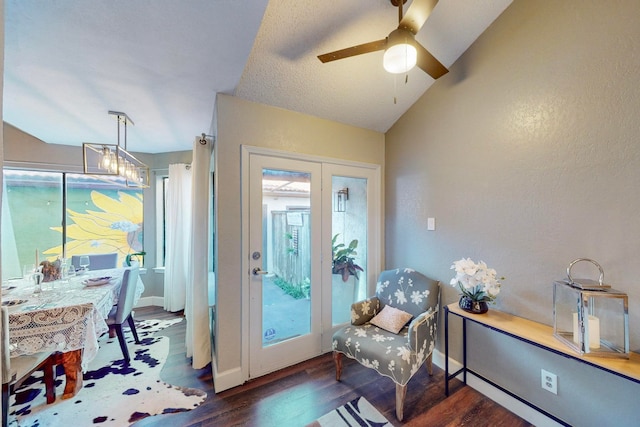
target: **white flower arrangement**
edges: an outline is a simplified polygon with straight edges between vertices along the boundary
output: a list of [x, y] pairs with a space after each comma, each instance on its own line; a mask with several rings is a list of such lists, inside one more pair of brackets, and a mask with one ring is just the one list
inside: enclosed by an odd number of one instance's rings
[[[492, 302], [496, 298], [500, 291], [501, 284], [497, 278], [495, 270], [487, 266], [485, 262], [481, 261], [477, 264], [469, 258], [463, 259], [454, 262], [451, 268], [456, 271], [456, 276], [450, 280], [450, 285], [459, 288], [462, 294], [474, 301]], [[504, 280], [503, 276], [500, 280]]]

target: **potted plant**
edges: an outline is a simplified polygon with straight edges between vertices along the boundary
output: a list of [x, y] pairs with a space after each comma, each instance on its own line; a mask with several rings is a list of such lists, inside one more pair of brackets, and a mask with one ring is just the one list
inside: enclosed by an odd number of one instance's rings
[[[142, 257], [146, 255], [146, 252], [144, 251], [139, 251], [141, 252], [132, 253], [127, 255], [125, 259], [125, 262], [126, 266], [131, 266], [132, 264], [132, 258], [135, 257], [137, 261], [138, 257]], [[139, 260], [138, 262], [140, 264], [141, 264]]]
[[454, 262], [451, 267], [456, 273], [455, 277], [451, 279], [450, 285], [459, 289], [461, 294], [459, 305], [463, 310], [473, 313], [480, 314], [485, 313], [489, 309], [487, 303], [495, 300], [500, 291], [501, 284], [499, 280], [504, 280], [505, 277], [497, 278], [496, 270], [490, 268], [482, 261], [476, 263], [469, 258], [464, 258]]
[[358, 280], [358, 271], [364, 271], [360, 266], [355, 263], [355, 257], [357, 254], [356, 250], [358, 243], [358, 239], [353, 239], [347, 247], [342, 243], [336, 244], [336, 241], [339, 235], [339, 233], [332, 238], [332, 273], [341, 275], [343, 282], [347, 282], [351, 274]]

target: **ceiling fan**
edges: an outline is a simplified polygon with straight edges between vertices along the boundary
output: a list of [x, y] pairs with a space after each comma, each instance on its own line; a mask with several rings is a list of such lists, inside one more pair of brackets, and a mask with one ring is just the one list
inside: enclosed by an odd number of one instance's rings
[[403, 5], [408, 0], [390, 0], [393, 6], [398, 6], [399, 23], [398, 28], [392, 31], [386, 38], [324, 54], [318, 56], [319, 60], [324, 63], [381, 50], [385, 50], [383, 65], [388, 72], [395, 73], [405, 73], [416, 65], [436, 80], [449, 71], [441, 63], [419, 43], [415, 40], [415, 36], [424, 24], [435, 6], [439, 0], [413, 0], [404, 17], [403, 16]]

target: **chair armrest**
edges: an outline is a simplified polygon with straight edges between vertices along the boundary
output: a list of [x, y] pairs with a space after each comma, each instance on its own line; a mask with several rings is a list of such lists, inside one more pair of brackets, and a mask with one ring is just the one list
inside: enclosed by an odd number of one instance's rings
[[[414, 351], [418, 352], [424, 347], [427, 355], [429, 354], [435, 345], [437, 324], [438, 311], [430, 310], [421, 314], [410, 322], [408, 330], [408, 339], [410, 348]], [[425, 343], [427, 343], [426, 348], [425, 347]]]
[[352, 304], [351, 309], [351, 325], [361, 325], [369, 321], [379, 312], [380, 308], [380, 302], [378, 297], [375, 296], [359, 301]]

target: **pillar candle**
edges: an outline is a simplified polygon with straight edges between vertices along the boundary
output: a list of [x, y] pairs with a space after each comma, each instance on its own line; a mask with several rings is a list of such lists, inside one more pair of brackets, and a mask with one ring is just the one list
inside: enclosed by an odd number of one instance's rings
[[[594, 349], [600, 348], [600, 333], [599, 318], [598, 318], [589, 314], [588, 319], [588, 324], [587, 328], [588, 332], [588, 336], [589, 348]], [[578, 323], [578, 314], [573, 312], [573, 342], [579, 345], [580, 341], [580, 331]]]

